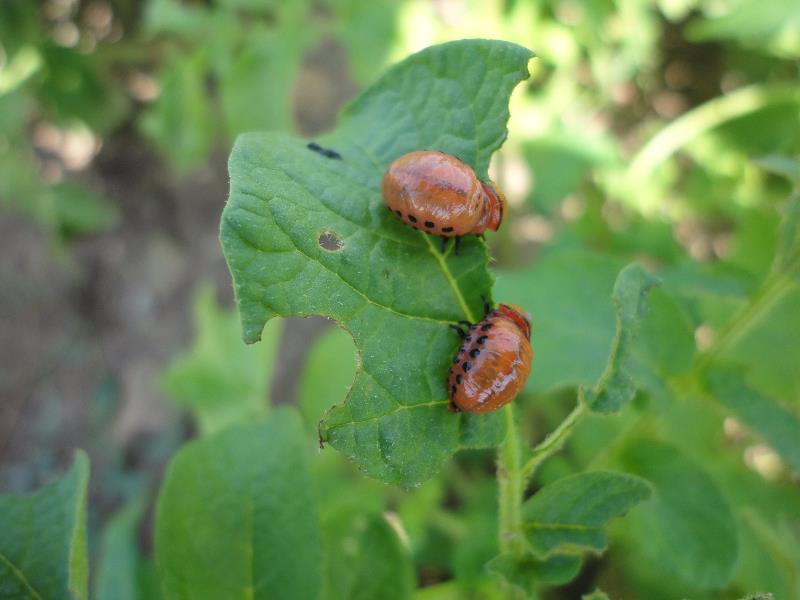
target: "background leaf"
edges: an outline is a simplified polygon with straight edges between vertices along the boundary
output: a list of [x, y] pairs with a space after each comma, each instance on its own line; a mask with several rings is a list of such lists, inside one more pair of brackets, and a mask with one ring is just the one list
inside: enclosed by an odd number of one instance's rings
[[298, 397], [300, 410], [307, 424], [315, 431], [320, 420], [330, 405], [332, 400], [343, 399], [353, 382], [356, 370], [356, 354], [352, 339], [348, 333], [340, 328], [334, 326], [321, 335], [310, 350], [303, 375], [300, 379]]
[[325, 542], [326, 592], [324, 597], [328, 600], [370, 600], [375, 598], [398, 600], [410, 597], [415, 585], [415, 577], [408, 549], [404, 547], [398, 535], [382, 516], [344, 508], [323, 518], [323, 529]]
[[728, 503], [714, 482], [704, 470], [671, 445], [650, 439], [634, 438], [627, 443], [622, 453], [622, 463], [625, 468], [649, 481], [654, 489], [653, 499], [631, 512], [626, 530], [652, 563], [658, 565], [659, 570], [671, 572], [687, 583], [703, 588], [723, 587], [732, 577], [738, 556], [738, 527]]
[[100, 545], [99, 560], [96, 572], [93, 599], [98, 600], [137, 600], [146, 598], [140, 589], [139, 580], [142, 560], [138, 548], [138, 530], [145, 507], [143, 501], [135, 501], [117, 512], [104, 528]]
[[722, 354], [721, 358], [729, 362], [747, 366], [746, 378], [750, 384], [766, 394], [790, 403], [797, 403], [800, 398], [800, 371], [797, 367], [800, 362], [800, 344], [795, 343], [800, 335], [800, 312], [796, 309], [800, 301], [800, 287], [795, 285], [779, 298]]
[[622, 261], [605, 255], [573, 250], [549, 252], [527, 268], [499, 272], [494, 295], [503, 301], [521, 305], [532, 315], [532, 331], [531, 342], [534, 352], [533, 367], [525, 388], [539, 392], [582, 383], [591, 383], [600, 377], [614, 336], [614, 311], [610, 303], [604, 300], [611, 295], [616, 275], [624, 265]]
[[184, 446], [171, 463], [158, 499], [156, 522], [156, 559], [165, 595], [170, 598], [213, 599], [226, 597], [249, 596], [255, 600], [282, 598], [295, 600], [319, 598], [322, 583], [319, 521], [308, 469], [308, 445], [298, 416], [287, 408], [272, 413], [268, 420], [256, 425], [241, 425]]
[[657, 280], [637, 264], [631, 264], [621, 271], [614, 286], [613, 298], [616, 312], [616, 334], [606, 368], [596, 385], [590, 390], [583, 390], [583, 397], [592, 410], [603, 413], [617, 412], [633, 399], [636, 389], [636, 384], [633, 377], [631, 365], [638, 328], [645, 309], [645, 300], [651, 288], [656, 285]]
[[[431, 476], [446, 457], [459, 448], [497, 444], [504, 430], [498, 415], [455, 415], [447, 412], [446, 373], [459, 340], [447, 325], [462, 319], [476, 320], [480, 315], [481, 298], [491, 286], [485, 245], [477, 239], [468, 240], [459, 256], [438, 253], [435, 242], [423, 233], [407, 229], [383, 207], [379, 182], [390, 161], [407, 151], [428, 148], [449, 152], [468, 162], [484, 177], [491, 153], [505, 140], [508, 96], [515, 85], [527, 76], [528, 50], [509, 43], [470, 39], [428, 48], [393, 67], [346, 110], [338, 129], [318, 143], [341, 154], [343, 160], [331, 160], [309, 150], [301, 141], [271, 134], [245, 135], [238, 139], [230, 160], [231, 196], [223, 215], [221, 241], [233, 278], [246, 341], [256, 341], [266, 320], [274, 316], [320, 314], [336, 320], [352, 334], [360, 357], [357, 376], [346, 402], [329, 412], [320, 430], [323, 439], [356, 461], [367, 474], [391, 483], [416, 484]], [[322, 232], [342, 242], [338, 250], [326, 250], [317, 241]]]
[[539, 586], [556, 585], [567, 583], [576, 577], [580, 571], [582, 560], [581, 556], [571, 555], [553, 555], [546, 559], [540, 560], [532, 556], [517, 557], [503, 554], [496, 557], [487, 564], [489, 571], [504, 578], [508, 582], [529, 594]]
[[157, 103], [142, 119], [141, 124], [143, 130], [165, 154], [179, 172], [186, 172], [197, 167], [207, 158], [215, 133], [215, 120], [205, 92], [205, 74], [207, 66], [207, 59], [203, 50], [198, 50], [193, 56], [187, 57], [175, 55], [170, 60], [161, 77], [161, 93]]
[[194, 308], [195, 340], [191, 349], [173, 359], [160, 378], [160, 386], [178, 406], [189, 409], [196, 420], [202, 433], [210, 434], [234, 424], [248, 422], [267, 414], [270, 388], [283, 324], [276, 320], [264, 329], [263, 343], [255, 347], [242, 345], [238, 317], [234, 312], [223, 310], [217, 305], [213, 288], [205, 287], [197, 295]]
[[800, 473], [800, 418], [788, 409], [749, 387], [739, 369], [732, 368], [714, 370], [708, 375], [709, 387], [712, 394], [739, 419], [748, 427], [764, 438], [771, 446], [777, 450], [795, 473]]
[[526, 538], [535, 553], [541, 558], [547, 557], [554, 553], [579, 553], [584, 550], [603, 551], [608, 543], [602, 527], [613, 518], [621, 515], [650, 496], [650, 488], [646, 482], [636, 477], [609, 471], [594, 471], [566, 477], [544, 487], [523, 505], [523, 526]]
[[87, 599], [88, 567], [86, 529], [86, 511], [89, 462], [85, 453], [77, 450], [71, 469], [60, 479], [31, 494], [0, 496], [0, 598], [64, 598]]

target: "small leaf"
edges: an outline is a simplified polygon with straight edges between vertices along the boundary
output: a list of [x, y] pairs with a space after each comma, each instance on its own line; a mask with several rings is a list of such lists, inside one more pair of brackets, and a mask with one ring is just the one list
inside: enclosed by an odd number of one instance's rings
[[325, 600], [369, 600], [373, 599], [400, 600], [410, 597], [415, 585], [415, 576], [409, 551], [402, 544], [397, 534], [382, 516], [351, 510], [343, 510], [324, 518], [323, 529], [325, 540], [327, 586]]
[[321, 538], [312, 482], [308, 470], [308, 449], [299, 417], [291, 410], [274, 411], [265, 422], [254, 425], [241, 425], [185, 445], [170, 463], [158, 500], [156, 519], [156, 560], [166, 597], [197, 600], [240, 597], [297, 600], [319, 598], [321, 588]]
[[260, 130], [289, 130], [292, 124], [291, 103], [291, 92], [296, 75], [300, 69], [301, 56], [309, 43], [304, 31], [287, 27], [282, 29], [248, 34], [242, 48], [237, 50], [232, 63], [221, 71], [220, 92], [222, 108], [231, 139], [241, 132]]
[[161, 77], [161, 93], [155, 106], [144, 115], [141, 124], [143, 130], [158, 146], [179, 172], [185, 172], [197, 167], [207, 159], [215, 133], [215, 121], [206, 92], [205, 79], [208, 66], [205, 54], [202, 50], [190, 56], [175, 55], [171, 57]]
[[346, 109], [337, 131], [318, 140], [319, 146], [336, 151], [341, 159], [327, 158], [307, 148], [306, 142], [275, 134], [246, 134], [238, 139], [230, 159], [231, 195], [222, 217], [220, 240], [231, 271], [246, 342], [256, 342], [266, 321], [275, 316], [321, 314], [337, 321], [352, 334], [359, 356], [357, 375], [345, 403], [332, 409], [320, 427], [322, 439], [354, 460], [367, 474], [391, 483], [416, 484], [430, 477], [447, 457], [460, 448], [495, 445], [503, 437], [503, 420], [497, 415], [458, 415], [447, 412], [446, 374], [459, 341], [448, 325], [463, 319], [475, 320], [480, 316], [481, 294], [488, 294], [491, 284], [485, 243], [473, 238], [465, 241], [460, 256], [440, 252], [429, 235], [409, 229], [385, 210], [379, 186], [384, 172], [391, 160], [411, 150], [436, 149], [458, 156], [485, 178], [490, 156], [505, 140], [509, 95], [516, 84], [528, 76], [527, 64], [532, 52], [510, 43], [469, 39], [428, 48], [397, 65]]
[[630, 372], [634, 346], [640, 322], [644, 312], [647, 294], [659, 282], [636, 263], [628, 266], [620, 273], [614, 286], [613, 299], [616, 307], [617, 329], [606, 369], [596, 385], [590, 390], [582, 389], [583, 397], [592, 410], [603, 413], [612, 413], [618, 411], [633, 399], [636, 389], [636, 384]]
[[85, 453], [76, 450], [73, 465], [63, 478], [45, 486], [33, 494], [0, 496], [0, 596], [4, 598], [32, 598], [37, 599], [62, 598], [87, 599], [88, 567], [86, 529], [86, 510], [89, 463]]
[[195, 340], [190, 350], [174, 358], [160, 377], [160, 387], [181, 407], [189, 409], [204, 434], [210, 434], [234, 424], [248, 422], [267, 413], [273, 369], [278, 353], [278, 343], [282, 329], [280, 321], [273, 322], [265, 330], [263, 343], [256, 347], [245, 346], [241, 343], [238, 319], [233, 312], [222, 310], [216, 303], [213, 288], [202, 289], [197, 295], [194, 308]]
[[646, 482], [636, 477], [609, 471], [594, 471], [565, 477], [543, 488], [523, 505], [523, 528], [526, 538], [534, 552], [542, 559], [554, 553], [579, 553], [584, 550], [603, 551], [609, 543], [602, 528], [613, 518], [621, 515], [650, 496], [651, 490]]
[[732, 578], [738, 555], [738, 538], [737, 523], [728, 503], [714, 482], [702, 468], [687, 458], [676, 447], [653, 440], [638, 438], [627, 443], [621, 458], [624, 467], [646, 479], [654, 486], [653, 500], [639, 507], [629, 515], [630, 526], [627, 530], [651, 562], [662, 571], [673, 573], [686, 583], [704, 588], [722, 587]]
[[747, 426], [763, 437], [765, 441], [778, 451], [794, 472], [800, 474], [800, 418], [793, 412], [748, 386], [739, 368], [718, 368], [709, 373], [708, 380], [711, 393], [739, 419]]
[[583, 595], [581, 600], [610, 600], [609, 596], [606, 593], [599, 589], [595, 589], [592, 593]]
[[138, 548], [138, 530], [145, 506], [142, 501], [135, 501], [113, 515], [103, 530], [100, 551], [100, 555], [93, 596], [94, 600], [137, 600], [141, 598], [138, 580], [141, 560]]
[[541, 585], [561, 585], [570, 581], [577, 576], [581, 568], [582, 560], [580, 556], [570, 555], [554, 555], [544, 560], [539, 560], [531, 556], [517, 557], [511, 555], [501, 554], [490, 561], [487, 565], [487, 569], [528, 594]]

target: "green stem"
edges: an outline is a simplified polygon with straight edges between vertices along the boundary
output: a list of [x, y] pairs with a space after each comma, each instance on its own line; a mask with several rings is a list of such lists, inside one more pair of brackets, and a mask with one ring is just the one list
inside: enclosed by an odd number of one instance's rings
[[577, 405], [559, 426], [538, 445], [533, 450], [532, 456], [523, 465], [522, 447], [518, 428], [514, 419], [512, 405], [508, 405], [505, 409], [507, 432], [504, 442], [499, 449], [497, 474], [499, 494], [500, 547], [503, 553], [521, 556], [525, 551], [525, 542], [522, 530], [522, 502], [524, 493], [530, 480], [541, 463], [561, 448], [578, 423], [587, 412], [587, 407], [580, 394]]
[[795, 283], [791, 278], [779, 273], [772, 273], [759, 290], [749, 301], [728, 323], [722, 330], [712, 345], [698, 360], [695, 369], [696, 374], [701, 373], [733, 346], [754, 326], [794, 287]]
[[583, 399], [582, 393], [579, 392], [578, 401], [575, 407], [572, 411], [561, 423], [556, 429], [552, 432], [539, 444], [533, 450], [532, 455], [523, 467], [522, 474], [526, 482], [533, 476], [540, 465], [550, 456], [562, 448], [565, 442], [572, 432], [577, 424], [587, 412], [587, 407]]
[[658, 133], [639, 151], [630, 164], [628, 175], [632, 180], [643, 181], [662, 162], [687, 143], [702, 134], [726, 122], [771, 105], [795, 101], [800, 95], [796, 85], [769, 85], [755, 84], [713, 99], [697, 107], [671, 122]]
[[500, 548], [503, 553], [518, 556], [522, 555], [525, 547], [522, 532], [522, 524], [521, 505], [526, 482], [522, 472], [522, 449], [519, 436], [519, 432], [513, 414], [513, 405], [509, 404], [504, 409], [507, 428], [506, 437], [498, 452], [497, 474], [499, 499], [499, 522]]

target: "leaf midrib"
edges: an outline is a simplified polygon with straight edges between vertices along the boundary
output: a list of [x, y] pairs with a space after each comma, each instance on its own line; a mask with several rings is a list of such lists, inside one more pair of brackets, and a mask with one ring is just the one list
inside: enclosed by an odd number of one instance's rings
[[[424, 238], [428, 246], [429, 252], [434, 256], [450, 286], [462, 310], [469, 321], [474, 323], [475, 319], [465, 299], [442, 254], [436, 251], [435, 247], [430, 240], [430, 235], [425, 232], [418, 230], [419, 234]], [[377, 157], [374, 156], [370, 150], [360, 144], [354, 143], [357, 148], [361, 149], [372, 164], [378, 177], [382, 178], [386, 170]], [[471, 104], [469, 109], [473, 110]]]
[[21, 569], [16, 566], [6, 555], [0, 552], [0, 562], [7, 566], [11, 573], [22, 585], [28, 593], [30, 597], [39, 600], [43, 600], [43, 598], [30, 583], [25, 576]]

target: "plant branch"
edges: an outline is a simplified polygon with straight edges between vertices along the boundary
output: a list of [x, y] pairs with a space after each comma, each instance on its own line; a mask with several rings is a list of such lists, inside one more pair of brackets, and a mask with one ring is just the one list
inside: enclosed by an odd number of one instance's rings
[[525, 464], [522, 470], [523, 476], [526, 482], [533, 476], [541, 463], [553, 454], [562, 448], [567, 439], [574, 429], [577, 424], [583, 417], [586, 413], [587, 407], [583, 397], [582, 391], [579, 391], [577, 404], [572, 411], [561, 423], [561, 424], [533, 449], [532, 455]]
[[509, 404], [504, 409], [507, 428], [505, 440], [499, 449], [497, 471], [499, 502], [499, 544], [502, 552], [519, 556], [523, 553], [525, 546], [524, 539], [522, 535], [522, 520], [521, 511], [522, 499], [526, 483], [523, 473], [522, 464], [522, 449], [519, 436], [519, 432], [513, 415], [513, 405]]
[[772, 309], [795, 285], [791, 278], [779, 273], [771, 274], [759, 290], [735, 316], [727, 323], [709, 349], [698, 359], [695, 369], [695, 374], [700, 374], [736, 343]]

